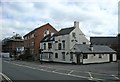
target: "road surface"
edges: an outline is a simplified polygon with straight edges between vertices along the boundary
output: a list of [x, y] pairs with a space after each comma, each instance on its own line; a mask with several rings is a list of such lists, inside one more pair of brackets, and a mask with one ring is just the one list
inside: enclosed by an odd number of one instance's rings
[[54, 71], [56, 69], [52, 69], [48, 71], [47, 71], [43, 69], [40, 69], [24, 65], [15, 64], [8, 61], [3, 61], [2, 66], [2, 72], [6, 75], [14, 82], [16, 80], [80, 80], [86, 82], [94, 82], [88, 79], [90, 78], [79, 77], [72, 75], [69, 74], [71, 73], [67, 74], [61, 73]]

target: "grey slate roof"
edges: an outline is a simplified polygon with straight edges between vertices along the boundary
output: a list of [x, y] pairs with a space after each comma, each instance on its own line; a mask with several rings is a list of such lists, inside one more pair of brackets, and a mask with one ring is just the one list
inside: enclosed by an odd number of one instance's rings
[[93, 46], [93, 50], [94, 51], [90, 50], [90, 45], [84, 44], [77, 44], [73, 47], [75, 51], [75, 52], [84, 53], [117, 53], [109, 47], [108, 46], [98, 45], [91, 45]]
[[51, 35], [51, 34], [47, 35], [40, 41], [43, 42], [54, 41], [54, 37], [52, 36]]
[[92, 42], [92, 44], [96, 44], [101, 45], [102, 44], [106, 45], [117, 44], [117, 40], [118, 42], [117, 37], [90, 37], [90, 42]]
[[53, 35], [56, 36], [69, 34], [72, 30], [73, 31], [75, 27], [71, 27], [67, 28], [64, 28], [60, 30], [60, 31]]

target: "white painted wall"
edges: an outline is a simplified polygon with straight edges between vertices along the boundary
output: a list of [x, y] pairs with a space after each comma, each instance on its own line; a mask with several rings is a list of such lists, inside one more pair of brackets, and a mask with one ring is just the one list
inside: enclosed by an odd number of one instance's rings
[[113, 61], [117, 61], [117, 54], [113, 54]]
[[[89, 44], [90, 43], [82, 32], [79, 28], [79, 22], [74, 22], [74, 25], [75, 29], [69, 34], [65, 35], [55, 36], [55, 41], [57, 41], [59, 42], [57, 43], [53, 42], [53, 46], [51, 52], [52, 50], [53, 54], [52, 57], [53, 61], [60, 62], [64, 62], [69, 63], [76, 62], [76, 57], [74, 53], [73, 57], [73, 61], [70, 60], [70, 54], [65, 55], [65, 60], [63, 60], [62, 56], [62, 52], [65, 52], [65, 54], [68, 53], [70, 53], [70, 49], [76, 44], [83, 44], [81, 43], [86, 42], [86, 44]], [[63, 40], [65, 40], [65, 49], [64, 50], [62, 49], [63, 50], [58, 50], [58, 43], [61, 43], [62, 43]], [[70, 41], [74, 39], [72, 35], [73, 31], [76, 35], [76, 40], [79, 42], [72, 42]], [[49, 51], [48, 48], [48, 42], [44, 42], [46, 43], [46, 48], [48, 49], [44, 50], [45, 52]], [[55, 58], [55, 53], [58, 53], [58, 58]], [[41, 45], [41, 48], [43, 48], [43, 45], [44, 43], [39, 44]], [[47, 59], [46, 59], [44, 60], [49, 60]]]
[[[88, 40], [78, 26], [70, 33], [69, 38], [70, 36], [69, 44], [70, 42], [70, 49], [76, 44], [83, 44], [83, 42], [86, 42], [86, 44], [90, 44], [89, 40]], [[76, 38], [73, 37], [72, 34], [74, 32], [76, 36]], [[74, 42], [76, 41], [72, 42], [72, 40], [77, 40], [79, 42]], [[74, 26], [76, 26], [75, 24]]]
[[[40, 44], [40, 49], [43, 49], [44, 45], [44, 43], [46, 44], [46, 50], [43, 50], [43, 52], [53, 52], [54, 53], [55, 46], [54, 45], [54, 41], [49, 41], [51, 42], [43, 42], [41, 43]], [[45, 61], [52, 61], [53, 59], [53, 54], [49, 53], [46, 53], [42, 54], [40, 54], [40, 58], [41, 60], [41, 55], [42, 55], [42, 60]], [[48, 43], [52, 43], [52, 48], [50, 49], [48, 49]], [[49, 59], [49, 54], [51, 55], [51, 59]]]
[[[55, 51], [54, 54], [53, 61], [57, 62], [61, 62], [68, 63], [76, 62], [76, 58], [74, 54], [73, 56], [73, 60], [70, 60], [70, 54], [66, 54], [68, 52], [65, 52], [65, 56], [65, 60], [63, 60], [62, 53], [60, 53], [65, 51], [62, 50], [60, 51]], [[58, 53], [58, 58], [55, 58], [55, 53]]]
[[[59, 41], [58, 42], [53, 44], [54, 46], [53, 50], [54, 54], [53, 61], [58, 62], [62, 62], [71, 63], [73, 61], [70, 61], [70, 54], [67, 54], [66, 56], [66, 53], [69, 53], [70, 49], [69, 36], [70, 35], [60, 35], [62, 36], [57, 36], [55, 37], [55, 41]], [[58, 50], [58, 43], [61, 43], [61, 45], [63, 40], [65, 40], [65, 49], [63, 49], [63, 45], [61, 50]], [[65, 52], [65, 59], [64, 61], [62, 57], [62, 52]], [[55, 53], [58, 53], [58, 58], [55, 58]]]
[[63, 35], [55, 37], [55, 41], [58, 41], [57, 45], [55, 45], [58, 49], [58, 43], [62, 43], [62, 40], [65, 40], [65, 50], [63, 51], [67, 51], [71, 48], [69, 48], [70, 43], [67, 41], [71, 40], [69, 39], [69, 35]]
[[83, 59], [83, 64], [92, 63], [98, 63], [105, 62], [109, 62], [109, 54], [106, 54], [102, 55], [102, 58], [99, 58], [99, 54], [95, 54], [95, 56], [92, 54], [88, 54], [88, 59]]
[[[86, 42], [86, 44], [90, 44], [89, 40], [88, 40], [82, 32], [79, 27], [79, 23], [78, 22], [74, 22], [74, 26], [75, 28], [71, 33], [67, 35], [55, 36], [55, 39], [56, 40], [51, 43], [53, 43], [52, 49], [50, 50], [48, 50], [48, 42], [44, 42], [46, 43], [46, 47], [47, 49], [43, 51], [48, 52], [50, 51], [54, 53], [51, 55], [53, 61], [60, 62], [70, 63], [74, 62], [77, 63], [76, 59], [76, 55], [74, 53], [73, 57], [73, 61], [70, 60], [70, 54], [67, 54], [66, 56], [66, 53], [70, 53], [70, 49], [72, 49], [75, 44], [83, 44], [83, 42]], [[102, 55], [102, 58], [99, 58], [99, 54], [95, 54], [95, 57], [93, 54], [89, 54], [88, 57], [88, 59], [83, 59], [83, 64], [90, 63], [96, 63], [105, 62], [109, 62], [109, 54], [106, 54]], [[61, 43], [61, 45], [63, 40], [65, 40], [65, 47], [64, 51], [62, 48], [62, 50], [58, 50], [58, 43]], [[65, 59], [64, 61], [62, 57], [62, 52], [65, 52]], [[113, 60], [116, 61], [116, 54], [113, 54]], [[58, 53], [58, 58], [55, 58], [55, 53]], [[74, 32], [76, 36], [76, 38], [73, 37], [72, 34]], [[39, 44], [41, 45], [41, 48], [43, 48], [43, 45], [44, 43]], [[70, 40], [77, 40], [77, 42], [73, 41], [73, 42]], [[46, 58], [46, 59], [44, 58], [43, 60], [50, 60]], [[57, 41], [59, 42], [56, 43], [54, 42]], [[44, 55], [48, 55], [50, 54], [46, 54]]]

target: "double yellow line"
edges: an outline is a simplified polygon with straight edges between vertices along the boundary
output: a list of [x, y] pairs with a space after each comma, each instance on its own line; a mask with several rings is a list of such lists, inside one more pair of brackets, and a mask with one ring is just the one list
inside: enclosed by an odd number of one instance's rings
[[4, 74], [0, 72], [1, 77], [5, 78], [1, 80], [6, 80], [8, 82], [12, 82], [12, 80]]

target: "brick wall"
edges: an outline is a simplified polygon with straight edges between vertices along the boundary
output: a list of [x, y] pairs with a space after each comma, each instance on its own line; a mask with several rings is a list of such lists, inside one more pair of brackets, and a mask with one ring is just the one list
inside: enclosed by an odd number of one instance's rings
[[[58, 31], [48, 23], [38, 28], [37, 29], [30, 32], [26, 35], [24, 36], [24, 40], [25, 39], [25, 37], [28, 37], [32, 35], [33, 33], [34, 35], [34, 37], [32, 38], [27, 38], [29, 39], [25, 40], [24, 41], [24, 47], [31, 49], [30, 50], [30, 54], [34, 55], [32, 56], [34, 57], [38, 57], [35, 59], [39, 59], [39, 54], [40, 42], [43, 38], [44, 37], [44, 33], [47, 29], [48, 30], [51, 32], [55, 33]], [[31, 46], [32, 42], [34, 42], [34, 46]], [[35, 53], [32, 53], [33, 52]]]

